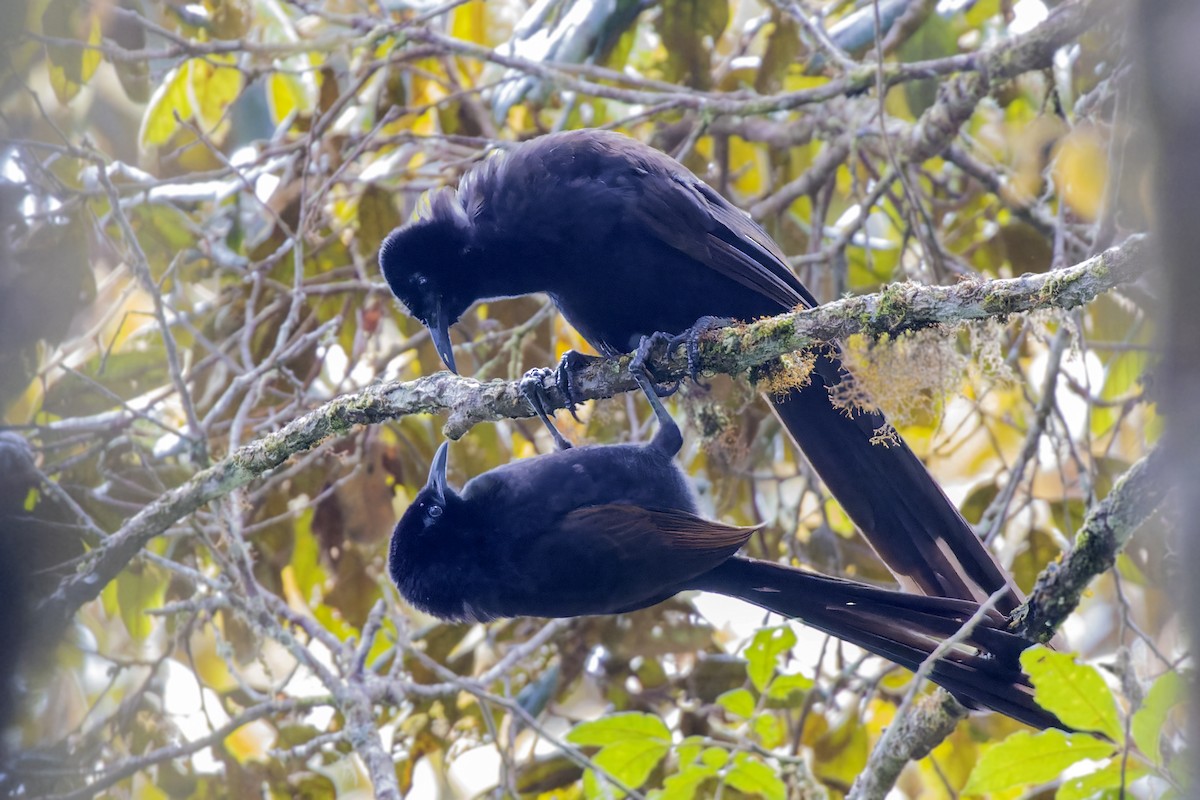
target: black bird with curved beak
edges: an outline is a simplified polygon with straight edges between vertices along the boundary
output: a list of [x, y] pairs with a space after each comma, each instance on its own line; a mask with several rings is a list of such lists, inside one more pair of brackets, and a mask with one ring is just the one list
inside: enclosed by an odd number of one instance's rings
[[[677, 162], [639, 142], [613, 132], [583, 130], [546, 135], [488, 159], [464, 176], [457, 190], [441, 189], [418, 219], [393, 231], [382, 244], [379, 263], [394, 294], [428, 329], [445, 365], [456, 369], [448, 330], [475, 301], [544, 291], [589, 344], [609, 357], [631, 350], [652, 333], [682, 334], [703, 317], [749, 320], [817, 303], [789, 268], [781, 250], [759, 226]], [[834, 407], [829, 390], [847, 378], [835, 345], [821, 349], [809, 384], [771, 401], [779, 417], [831, 491], [903, 587], [930, 595], [981, 602], [1000, 589], [1007, 590], [995, 607], [1008, 614], [1021, 602], [1021, 594], [917, 457], [902, 441], [878, 446], [872, 439], [888, 424], [881, 414]]]
[[[397, 524], [390, 543], [389, 572], [403, 597], [414, 606], [443, 620], [480, 621], [517, 616], [560, 617], [620, 613], [652, 606], [684, 590], [705, 590], [738, 598], [804, 623], [913, 670], [975, 614], [979, 606], [971, 601], [906, 594], [734, 555], [756, 529], [724, 525], [700, 517], [689, 482], [673, 460], [683, 442], [678, 428], [655, 394], [647, 376], [637, 376], [659, 420], [659, 430], [649, 443], [582, 446], [509, 463], [477, 476], [456, 493], [446, 482], [448, 442], [438, 449], [426, 484]], [[1062, 724], [1035, 703], [1017, 657], [1029, 642], [1005, 630], [1005, 616], [995, 611], [984, 616], [964, 640], [935, 663], [930, 677], [969, 706], [991, 708], [1039, 728]]]

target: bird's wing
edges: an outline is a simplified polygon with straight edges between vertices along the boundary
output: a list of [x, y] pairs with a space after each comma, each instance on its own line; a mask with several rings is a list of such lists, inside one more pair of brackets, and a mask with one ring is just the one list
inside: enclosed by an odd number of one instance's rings
[[748, 527], [731, 526], [705, 519], [685, 511], [647, 508], [622, 504], [609, 504], [582, 508], [570, 513], [564, 521], [564, 529], [576, 534], [585, 531], [603, 531], [620, 544], [661, 549], [666, 552], [682, 552], [692, 557], [717, 559], [717, 563], [738, 550], [762, 526]]
[[[817, 305], [815, 299], [792, 272], [782, 251], [759, 226], [710, 187], [680, 170], [669, 170], [653, 171], [635, 185], [637, 201], [629, 211], [631, 222], [642, 226], [665, 243], [721, 274], [770, 298], [786, 309], [802, 305], [808, 307]], [[696, 236], [697, 231], [705, 231], [703, 236]]]
[[720, 524], [683, 511], [650, 509], [628, 504], [609, 504], [576, 509], [563, 518], [554, 536], [542, 536], [529, 543], [524, 563], [545, 565], [544, 580], [557, 584], [555, 592], [593, 591], [589, 587], [603, 587], [609, 607], [592, 610], [586, 613], [609, 613], [654, 602], [676, 592], [680, 584], [706, 572], [736, 553], [757, 529]]

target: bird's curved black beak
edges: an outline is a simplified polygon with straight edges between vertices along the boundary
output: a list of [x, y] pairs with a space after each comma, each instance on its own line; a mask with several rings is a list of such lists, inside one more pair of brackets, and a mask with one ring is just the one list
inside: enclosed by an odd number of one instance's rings
[[433, 313], [427, 321], [426, 325], [436, 350], [444, 364], [452, 373], [457, 373], [449, 332], [449, 321], [440, 301], [436, 305]]
[[442, 443], [436, 452], [431, 464], [426, 486], [433, 491], [439, 504], [445, 501], [447, 486], [448, 441]]

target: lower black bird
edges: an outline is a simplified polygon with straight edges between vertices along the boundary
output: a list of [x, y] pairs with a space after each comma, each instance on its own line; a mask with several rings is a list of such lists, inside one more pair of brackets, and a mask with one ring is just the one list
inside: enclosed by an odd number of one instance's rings
[[[729, 526], [701, 518], [687, 480], [673, 460], [682, 443], [680, 432], [643, 375], [639, 377], [661, 425], [650, 443], [577, 447], [510, 463], [475, 477], [457, 494], [446, 481], [447, 443], [438, 449], [426, 484], [396, 526], [390, 543], [389, 574], [409, 603], [441, 619], [482, 621], [513, 616], [565, 617], [626, 612], [654, 605], [683, 590], [706, 590], [739, 598], [802, 622], [915, 670], [944, 639], [957, 632], [980, 607], [971, 601], [909, 595], [734, 555], [756, 529]], [[930, 677], [969, 706], [991, 708], [1037, 727], [1062, 726], [1055, 717], [1035, 704], [1017, 658], [1028, 642], [1004, 630], [1005, 618], [995, 611], [983, 617], [965, 640], [935, 663]]]
[[[652, 333], [681, 334], [704, 316], [749, 320], [817, 302], [791, 271], [781, 250], [759, 226], [677, 162], [639, 142], [613, 132], [586, 130], [546, 135], [488, 159], [465, 176], [457, 189], [437, 192], [418, 219], [393, 231], [382, 244], [379, 263], [394, 294], [427, 328], [444, 363], [455, 370], [448, 330], [475, 301], [544, 291], [589, 343], [607, 356], [630, 351]], [[771, 400], [778, 415], [833, 494], [901, 584], [929, 595], [979, 601], [1004, 588], [997, 609], [1008, 614], [1020, 604], [1021, 594], [912, 451], [903, 442], [873, 443], [888, 422], [880, 414], [834, 407], [829, 391], [848, 379], [835, 346], [820, 350], [810, 384]]]

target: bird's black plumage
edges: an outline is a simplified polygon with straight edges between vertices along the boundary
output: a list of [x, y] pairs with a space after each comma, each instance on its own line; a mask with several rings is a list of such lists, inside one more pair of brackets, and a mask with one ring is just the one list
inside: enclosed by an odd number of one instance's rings
[[[487, 160], [466, 175], [456, 191], [446, 189], [435, 195], [419, 219], [392, 232], [381, 246], [380, 263], [390, 287], [407, 309], [427, 326], [445, 364], [454, 370], [448, 328], [477, 300], [545, 291], [584, 338], [606, 356], [629, 351], [645, 336], [657, 332], [679, 334], [706, 316], [747, 320], [817, 303], [790, 270], [780, 249], [760, 227], [674, 160], [636, 141], [612, 132], [574, 131], [543, 136]], [[903, 586], [931, 595], [978, 601], [1006, 589], [996, 608], [1008, 614], [1019, 604], [1021, 595], [916, 456], [903, 442], [872, 443], [887, 422], [880, 414], [836, 408], [830, 401], [829, 388], [848, 378], [833, 346], [820, 352], [810, 384], [771, 401], [780, 418], [836, 498]]]
[[[389, 573], [409, 603], [442, 619], [479, 621], [523, 615], [555, 617], [618, 613], [648, 607], [690, 588], [718, 592], [793, 618], [915, 670], [944, 639], [957, 632], [979, 607], [971, 601], [904, 594], [734, 555], [756, 529], [732, 527], [700, 518], [690, 486], [673, 460], [681, 444], [680, 432], [656, 398], [651, 399], [662, 427], [651, 442], [572, 448], [504, 465], [471, 479], [459, 494], [446, 484], [446, 444], [439, 449], [427, 483], [395, 527], [389, 553]], [[933, 668], [931, 678], [971, 706], [991, 708], [1041, 728], [1061, 724], [1034, 703], [1017, 658], [1028, 642], [1004, 630], [1005, 618], [994, 611], [982, 618], [961, 647], [951, 649]]]

